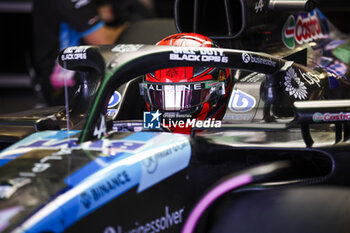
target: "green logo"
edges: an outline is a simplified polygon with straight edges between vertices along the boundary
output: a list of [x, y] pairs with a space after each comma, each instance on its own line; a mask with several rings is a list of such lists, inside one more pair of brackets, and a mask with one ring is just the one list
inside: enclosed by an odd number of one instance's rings
[[288, 48], [293, 49], [295, 48], [295, 37], [294, 39], [295, 31], [295, 17], [292, 15], [290, 15], [283, 28], [282, 33], [282, 38], [283, 42]]
[[316, 113], [314, 113], [312, 119], [313, 117], [313, 121], [316, 123], [322, 122], [323, 120], [323, 114], [318, 112]]

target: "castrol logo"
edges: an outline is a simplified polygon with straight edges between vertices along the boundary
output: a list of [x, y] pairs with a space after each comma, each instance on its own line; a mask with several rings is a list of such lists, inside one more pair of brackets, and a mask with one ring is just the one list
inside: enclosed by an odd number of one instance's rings
[[287, 20], [283, 28], [282, 34], [282, 38], [284, 45], [290, 49], [294, 49], [296, 44], [301, 44], [309, 42], [323, 37], [323, 36], [319, 20], [315, 11], [314, 11], [306, 15], [291, 15]]

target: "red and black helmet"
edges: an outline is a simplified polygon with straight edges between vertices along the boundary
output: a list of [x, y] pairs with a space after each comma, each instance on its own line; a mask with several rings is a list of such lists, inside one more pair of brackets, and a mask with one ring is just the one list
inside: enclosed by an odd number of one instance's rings
[[[223, 69], [212, 67], [177, 67], [175, 68], [168, 68], [159, 70], [145, 75], [144, 82], [139, 85], [143, 93], [149, 110], [158, 110], [162, 113], [162, 117], [175, 121], [191, 119], [204, 120], [211, 118], [217, 120], [221, 120], [225, 111], [229, 94], [232, 88], [232, 79], [230, 69]], [[196, 33], [179, 33], [167, 37], [157, 43], [159, 45], [197, 47], [217, 47], [210, 38]], [[185, 133], [190, 133], [191, 128], [168, 127], [174, 132]]]

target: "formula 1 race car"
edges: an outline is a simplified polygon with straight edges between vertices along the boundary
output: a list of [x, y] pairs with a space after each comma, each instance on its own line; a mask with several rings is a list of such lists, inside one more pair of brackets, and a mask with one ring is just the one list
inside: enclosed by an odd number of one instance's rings
[[[61, 66], [80, 73], [81, 83], [77, 92], [67, 105], [0, 116], [0, 195], [0, 232], [102, 232], [106, 233], [185, 232], [348, 232], [350, 170], [349, 166], [350, 110], [349, 40], [332, 25], [312, 1], [254, 0], [237, 1], [229, 0], [214, 4], [209, 0], [176, 0], [175, 5], [175, 19], [178, 32], [195, 32], [207, 35], [218, 43], [220, 47], [185, 47], [127, 44], [70, 47], [60, 52], [58, 59]], [[145, 93], [151, 88], [144, 80], [144, 74], [173, 67], [218, 67], [232, 71], [233, 86], [228, 95], [226, 106], [221, 122], [212, 120], [176, 122], [162, 120], [162, 112], [150, 109], [145, 100]], [[190, 124], [190, 134], [172, 133], [167, 124]], [[216, 93], [222, 91], [218, 83], [210, 83], [210, 87], [197, 87]]]

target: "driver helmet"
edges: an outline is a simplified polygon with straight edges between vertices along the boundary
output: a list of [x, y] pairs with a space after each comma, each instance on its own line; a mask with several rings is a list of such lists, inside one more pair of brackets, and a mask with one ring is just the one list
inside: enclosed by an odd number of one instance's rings
[[[230, 69], [224, 69], [213, 67], [179, 67], [162, 69], [146, 74], [143, 83], [140, 83], [140, 91], [146, 102], [149, 111], [154, 111], [158, 110], [162, 115], [163, 120], [161, 122], [163, 127], [169, 128], [172, 132], [189, 134], [191, 131], [191, 124], [185, 124], [188, 120], [192, 121], [193, 119], [203, 121], [209, 119], [213, 121], [222, 119], [226, 109], [229, 95], [232, 89], [232, 79]], [[193, 47], [218, 47], [210, 38], [196, 33], [179, 33], [167, 37], [158, 42], [156, 45], [180, 46]], [[175, 124], [173, 123], [184, 121], [184, 125]]]

